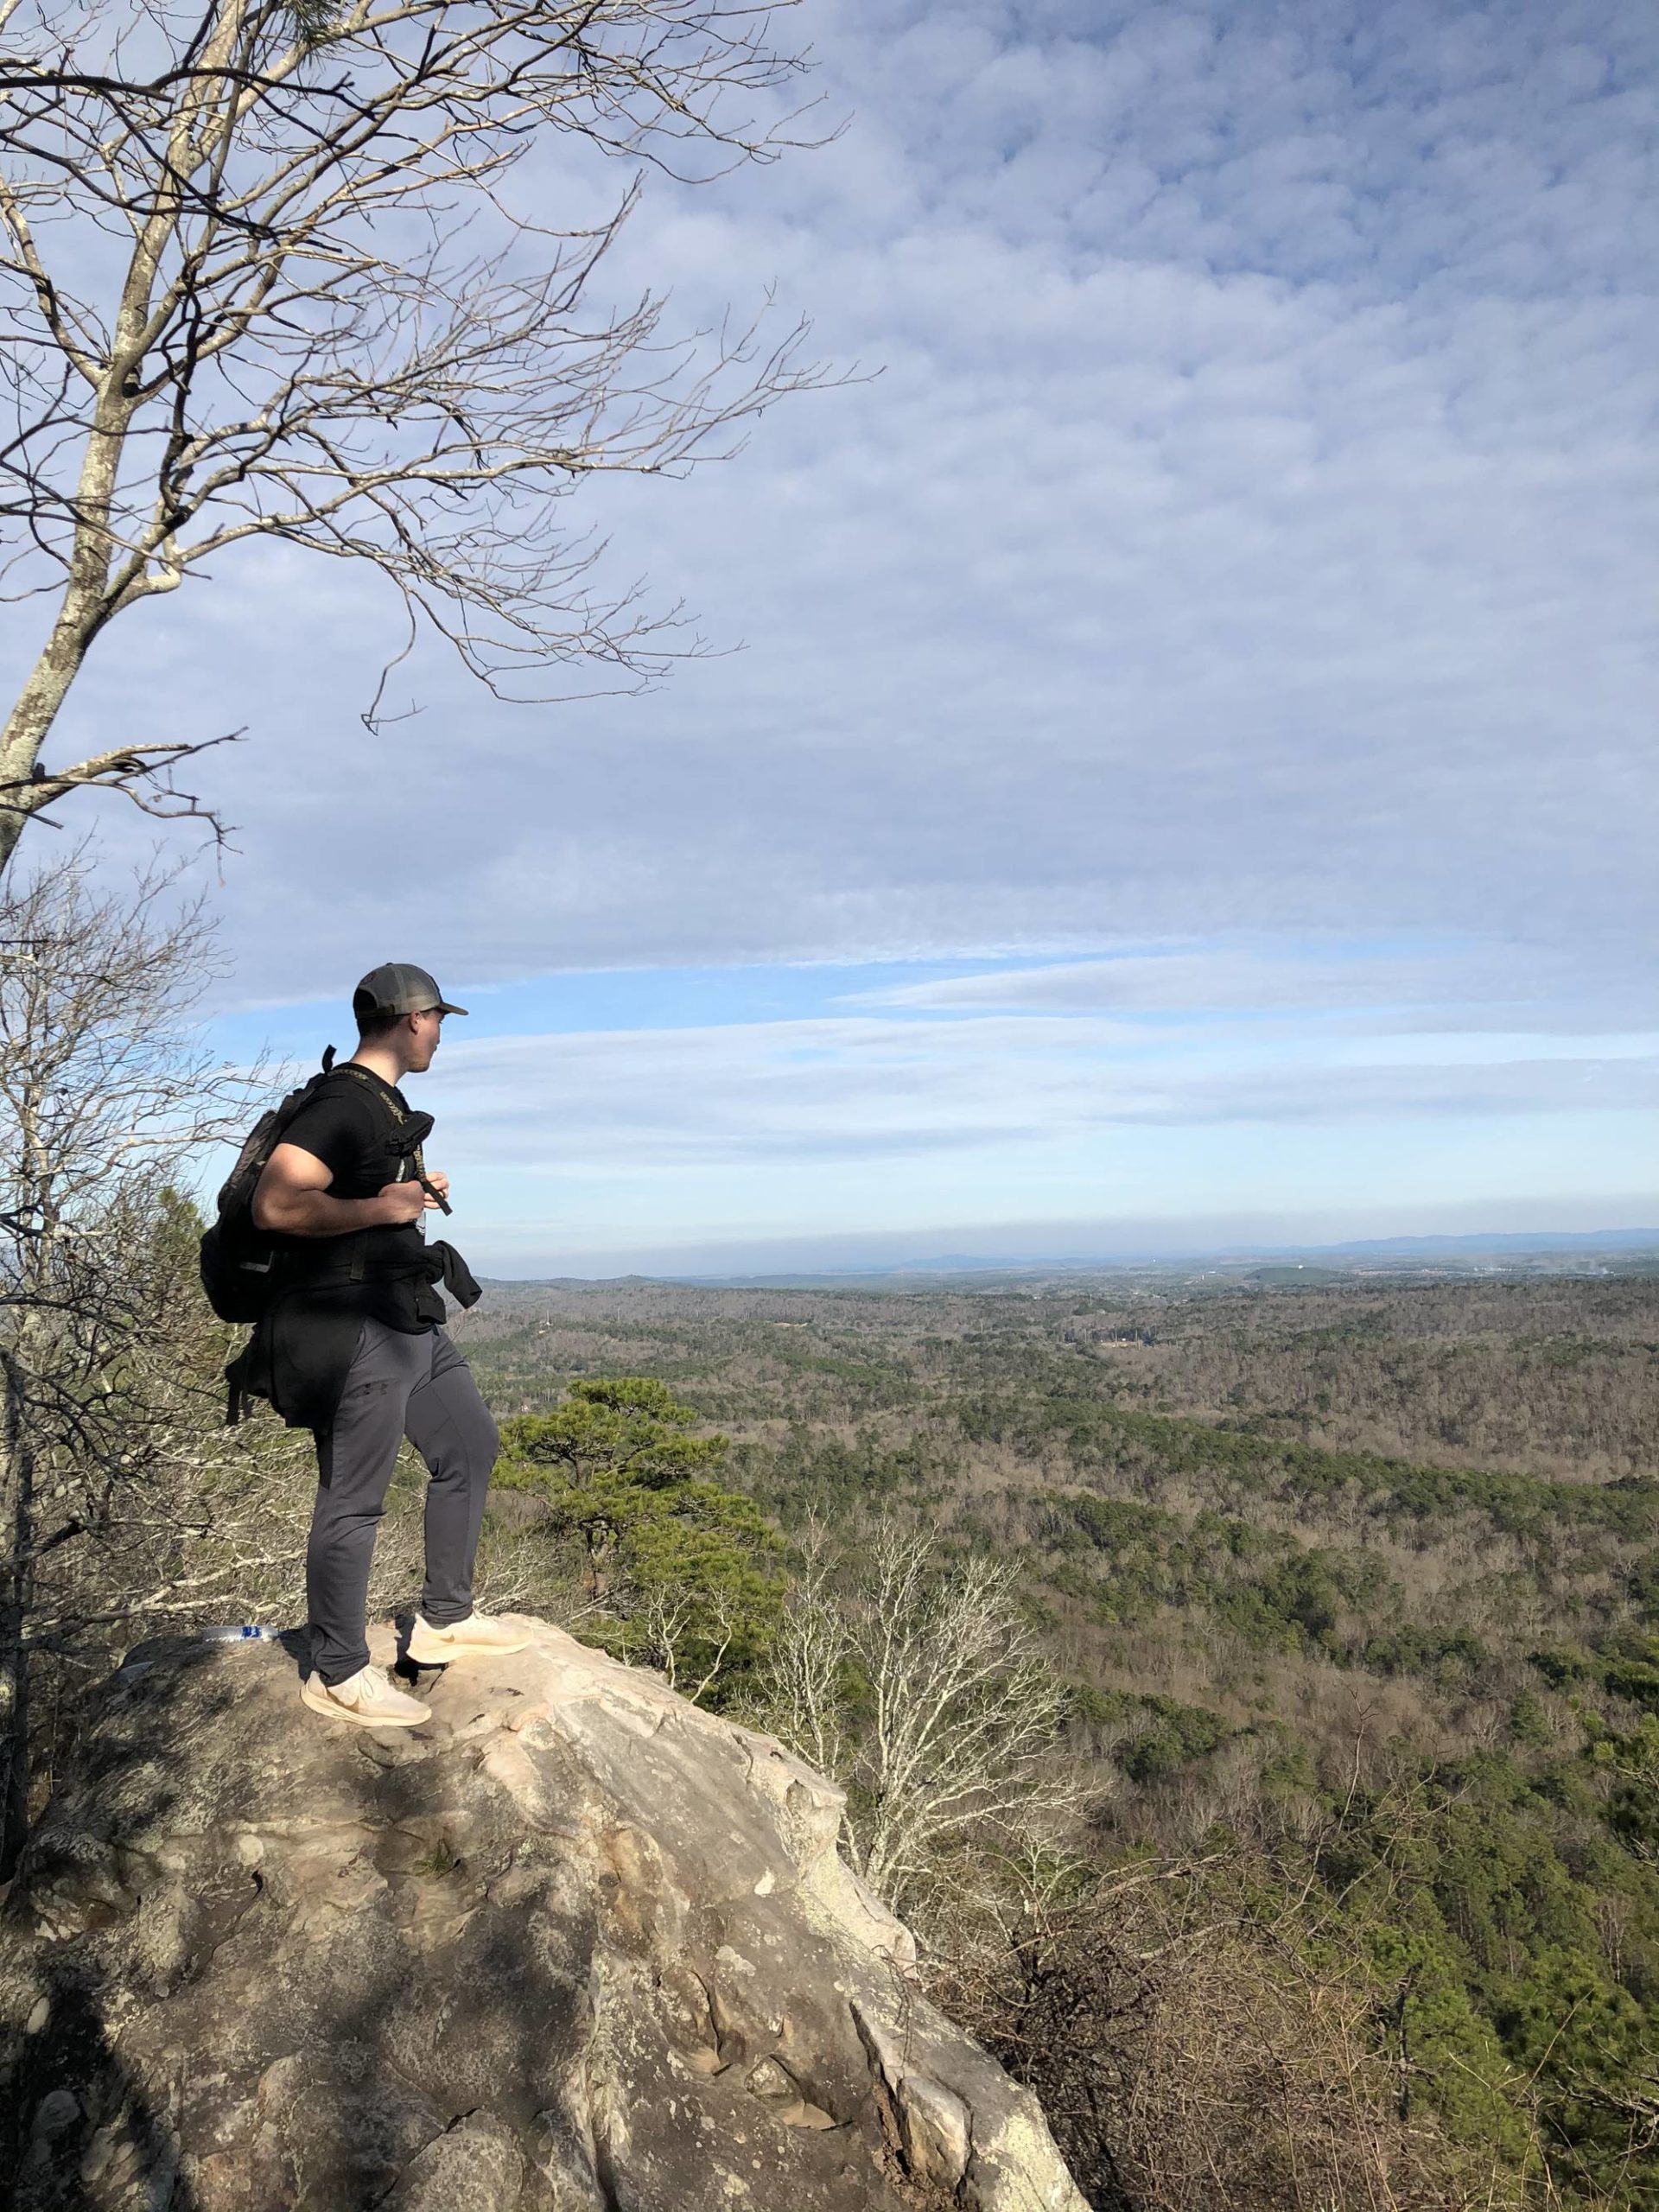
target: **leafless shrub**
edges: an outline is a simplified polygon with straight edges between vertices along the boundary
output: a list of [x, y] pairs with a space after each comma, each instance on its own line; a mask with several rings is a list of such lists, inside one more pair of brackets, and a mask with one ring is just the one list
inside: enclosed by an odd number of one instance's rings
[[[712, 1689], [744, 1621], [741, 1607], [725, 1593], [697, 1592], [655, 1584], [638, 1592], [622, 1592], [619, 1618], [619, 1652], [629, 1663], [643, 1665], [658, 1672], [669, 1688], [696, 1704]], [[699, 1662], [687, 1670], [687, 1660], [695, 1650]]]

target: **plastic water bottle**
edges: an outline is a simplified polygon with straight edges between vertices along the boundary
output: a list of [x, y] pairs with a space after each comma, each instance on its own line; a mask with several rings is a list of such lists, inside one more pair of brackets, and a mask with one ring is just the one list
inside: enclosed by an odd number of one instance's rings
[[200, 1641], [213, 1643], [258, 1641], [275, 1642], [280, 1640], [282, 1631], [267, 1626], [250, 1624], [213, 1626], [200, 1631]]

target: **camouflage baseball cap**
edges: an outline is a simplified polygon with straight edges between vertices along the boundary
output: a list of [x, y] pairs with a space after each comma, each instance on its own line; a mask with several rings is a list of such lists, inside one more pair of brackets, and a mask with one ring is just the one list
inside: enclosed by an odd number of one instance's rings
[[359, 1020], [380, 1019], [431, 1010], [448, 1014], [465, 1014], [467, 1010], [445, 1001], [432, 975], [416, 965], [401, 963], [387, 963], [375, 968], [361, 979], [353, 994], [353, 1012]]

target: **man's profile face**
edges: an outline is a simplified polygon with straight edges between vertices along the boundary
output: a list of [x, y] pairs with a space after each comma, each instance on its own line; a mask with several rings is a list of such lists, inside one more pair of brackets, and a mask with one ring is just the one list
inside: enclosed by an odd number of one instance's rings
[[429, 1065], [440, 1042], [443, 1016], [438, 1010], [428, 1010], [407, 1016], [410, 1038], [409, 1066], [410, 1073], [424, 1071]]

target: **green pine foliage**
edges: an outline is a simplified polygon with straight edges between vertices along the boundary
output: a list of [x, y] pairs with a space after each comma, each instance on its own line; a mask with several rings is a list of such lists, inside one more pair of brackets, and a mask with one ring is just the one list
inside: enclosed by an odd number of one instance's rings
[[285, 11], [294, 36], [302, 48], [313, 49], [323, 43], [337, 29], [343, 11], [341, 0], [292, 0]]
[[1507, 1753], [1494, 1751], [1432, 1769], [1400, 1790], [1353, 1807], [1319, 1859], [1326, 1886], [1364, 1928], [1381, 1980], [1399, 1982], [1399, 2034], [1423, 2070], [1421, 2094], [1464, 2140], [1500, 2142], [1518, 2157], [1524, 2123], [1533, 2115], [1554, 2185], [1566, 2196], [1606, 2197], [1633, 2207], [1659, 2206], [1659, 2172], [1631, 2159], [1631, 2121], [1649, 2104], [1659, 2058], [1659, 1885], [1651, 1866], [1622, 1848], [1590, 1776], [1576, 1760], [1563, 1772], [1529, 1768]]
[[750, 1497], [715, 1480], [730, 1450], [727, 1437], [692, 1433], [696, 1415], [658, 1380], [626, 1377], [577, 1380], [552, 1414], [515, 1417], [504, 1423], [495, 1487], [534, 1502], [531, 1535], [575, 1555], [584, 1608], [577, 1630], [620, 1656], [665, 1663], [678, 1685], [726, 1697], [766, 1658], [774, 1634], [785, 1584], [777, 1565], [783, 1543]]

